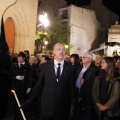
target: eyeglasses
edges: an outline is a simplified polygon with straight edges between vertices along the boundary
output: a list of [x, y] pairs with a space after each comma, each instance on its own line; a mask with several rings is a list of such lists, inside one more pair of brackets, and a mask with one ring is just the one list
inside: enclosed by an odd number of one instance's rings
[[82, 58], [89, 58], [91, 57], [87, 57], [83, 56]]

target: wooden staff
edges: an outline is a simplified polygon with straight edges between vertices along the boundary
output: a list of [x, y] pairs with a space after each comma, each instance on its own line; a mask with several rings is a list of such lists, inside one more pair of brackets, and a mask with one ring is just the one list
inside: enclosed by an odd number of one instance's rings
[[23, 119], [24, 120], [26, 120], [26, 118], [24, 114], [19, 101], [15, 91], [13, 90], [10, 91], [13, 93], [17, 103], [19, 108], [20, 108], [20, 111], [22, 115]]

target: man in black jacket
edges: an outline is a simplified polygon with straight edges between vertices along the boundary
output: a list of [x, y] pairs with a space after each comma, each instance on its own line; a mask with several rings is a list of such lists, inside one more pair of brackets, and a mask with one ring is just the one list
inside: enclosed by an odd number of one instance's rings
[[[83, 54], [82, 61], [83, 65], [82, 65], [78, 68], [78, 72], [77, 70], [75, 77], [76, 75], [76, 82], [75, 80], [76, 88], [76, 98], [77, 102], [76, 105], [75, 109], [76, 107], [75, 116], [75, 120], [80, 120], [80, 113], [81, 109], [84, 109], [84, 120], [93, 120], [93, 104], [91, 95], [91, 91], [92, 89], [93, 83], [98, 73], [97, 70], [96, 66], [93, 63], [93, 56], [91, 52], [87, 52]], [[82, 103], [81, 103], [80, 101], [82, 101]], [[82, 106], [80, 105], [82, 104]]]
[[[16, 90], [15, 91], [19, 100], [21, 104], [27, 99], [31, 90], [32, 85], [31, 66], [27, 63], [25, 62], [25, 58], [26, 58], [24, 53], [22, 52], [20, 52], [17, 57], [17, 59], [18, 63], [16, 63], [12, 64], [11, 69], [9, 75], [12, 82], [12, 90]], [[19, 113], [19, 111], [17, 111], [18, 107], [17, 103], [15, 102], [17, 101], [14, 101], [15, 107], [15, 120], [19, 120], [19, 117], [21, 117]], [[27, 115], [27, 112], [26, 113]]]
[[39, 97], [39, 102], [41, 110], [40, 116], [41, 114], [41, 120], [68, 120], [69, 114], [70, 114], [70, 110], [72, 98], [72, 76], [73, 69], [71, 65], [64, 61], [65, 52], [65, 48], [63, 44], [59, 43], [56, 43], [53, 48], [54, 60], [53, 60], [42, 65], [40, 75], [38, 81], [35, 86], [28, 100], [27, 101], [28, 103], [32, 101], [37, 97]]

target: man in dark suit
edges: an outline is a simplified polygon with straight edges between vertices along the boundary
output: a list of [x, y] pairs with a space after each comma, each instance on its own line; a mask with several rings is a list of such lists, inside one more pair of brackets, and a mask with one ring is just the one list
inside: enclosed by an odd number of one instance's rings
[[[11, 69], [9, 75], [12, 82], [12, 90], [15, 90], [18, 98], [21, 104], [27, 99], [31, 90], [32, 84], [31, 70], [31, 66], [27, 63], [25, 61], [26, 57], [24, 53], [22, 52], [20, 52], [17, 57], [17, 59], [18, 63], [13, 63], [11, 67]], [[19, 115], [18, 106], [16, 102], [17, 101], [13, 101], [15, 106], [15, 120], [19, 120], [21, 116]], [[26, 113], [27, 115], [27, 112]]]
[[[72, 97], [72, 77], [73, 69], [71, 65], [64, 61], [65, 52], [65, 48], [63, 44], [59, 43], [56, 43], [53, 48], [54, 60], [53, 60], [42, 65], [40, 75], [38, 81], [33, 89], [33, 90], [29, 98], [26, 102], [28, 103], [32, 101], [37, 97], [39, 98], [39, 102], [41, 110], [40, 114], [41, 116], [41, 120], [68, 120], [68, 119], [70, 112], [71, 103]], [[58, 64], [59, 62], [59, 66]]]

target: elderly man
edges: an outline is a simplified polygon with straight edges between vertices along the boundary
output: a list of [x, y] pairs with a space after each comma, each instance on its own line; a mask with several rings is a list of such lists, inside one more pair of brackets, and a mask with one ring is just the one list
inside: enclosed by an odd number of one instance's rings
[[[93, 111], [93, 104], [91, 94], [92, 86], [96, 76], [97, 76], [96, 70], [96, 66], [93, 63], [93, 56], [91, 52], [86, 52], [82, 57], [82, 63], [84, 64], [79, 67], [77, 72], [75, 76], [76, 76], [76, 94], [77, 94], [76, 98], [77, 100], [75, 110], [76, 108], [75, 115], [75, 120], [80, 120], [81, 117], [80, 114], [82, 107], [84, 110], [84, 120], [93, 120], [93, 115], [92, 117]], [[79, 101], [82, 101], [82, 105], [81, 107], [81, 102]]]
[[39, 103], [41, 107], [41, 113], [39, 113], [41, 116], [41, 120], [68, 120], [69, 115], [70, 111], [71, 102], [72, 96], [72, 78], [71, 80], [73, 70], [72, 66], [68, 64], [68, 63], [64, 61], [65, 52], [65, 48], [63, 44], [59, 43], [56, 43], [53, 48], [54, 60], [51, 60], [51, 61], [44, 64], [42, 64], [40, 75], [38, 81], [35, 86], [27, 102], [28, 103], [32, 101], [37, 97], [39, 98]]

